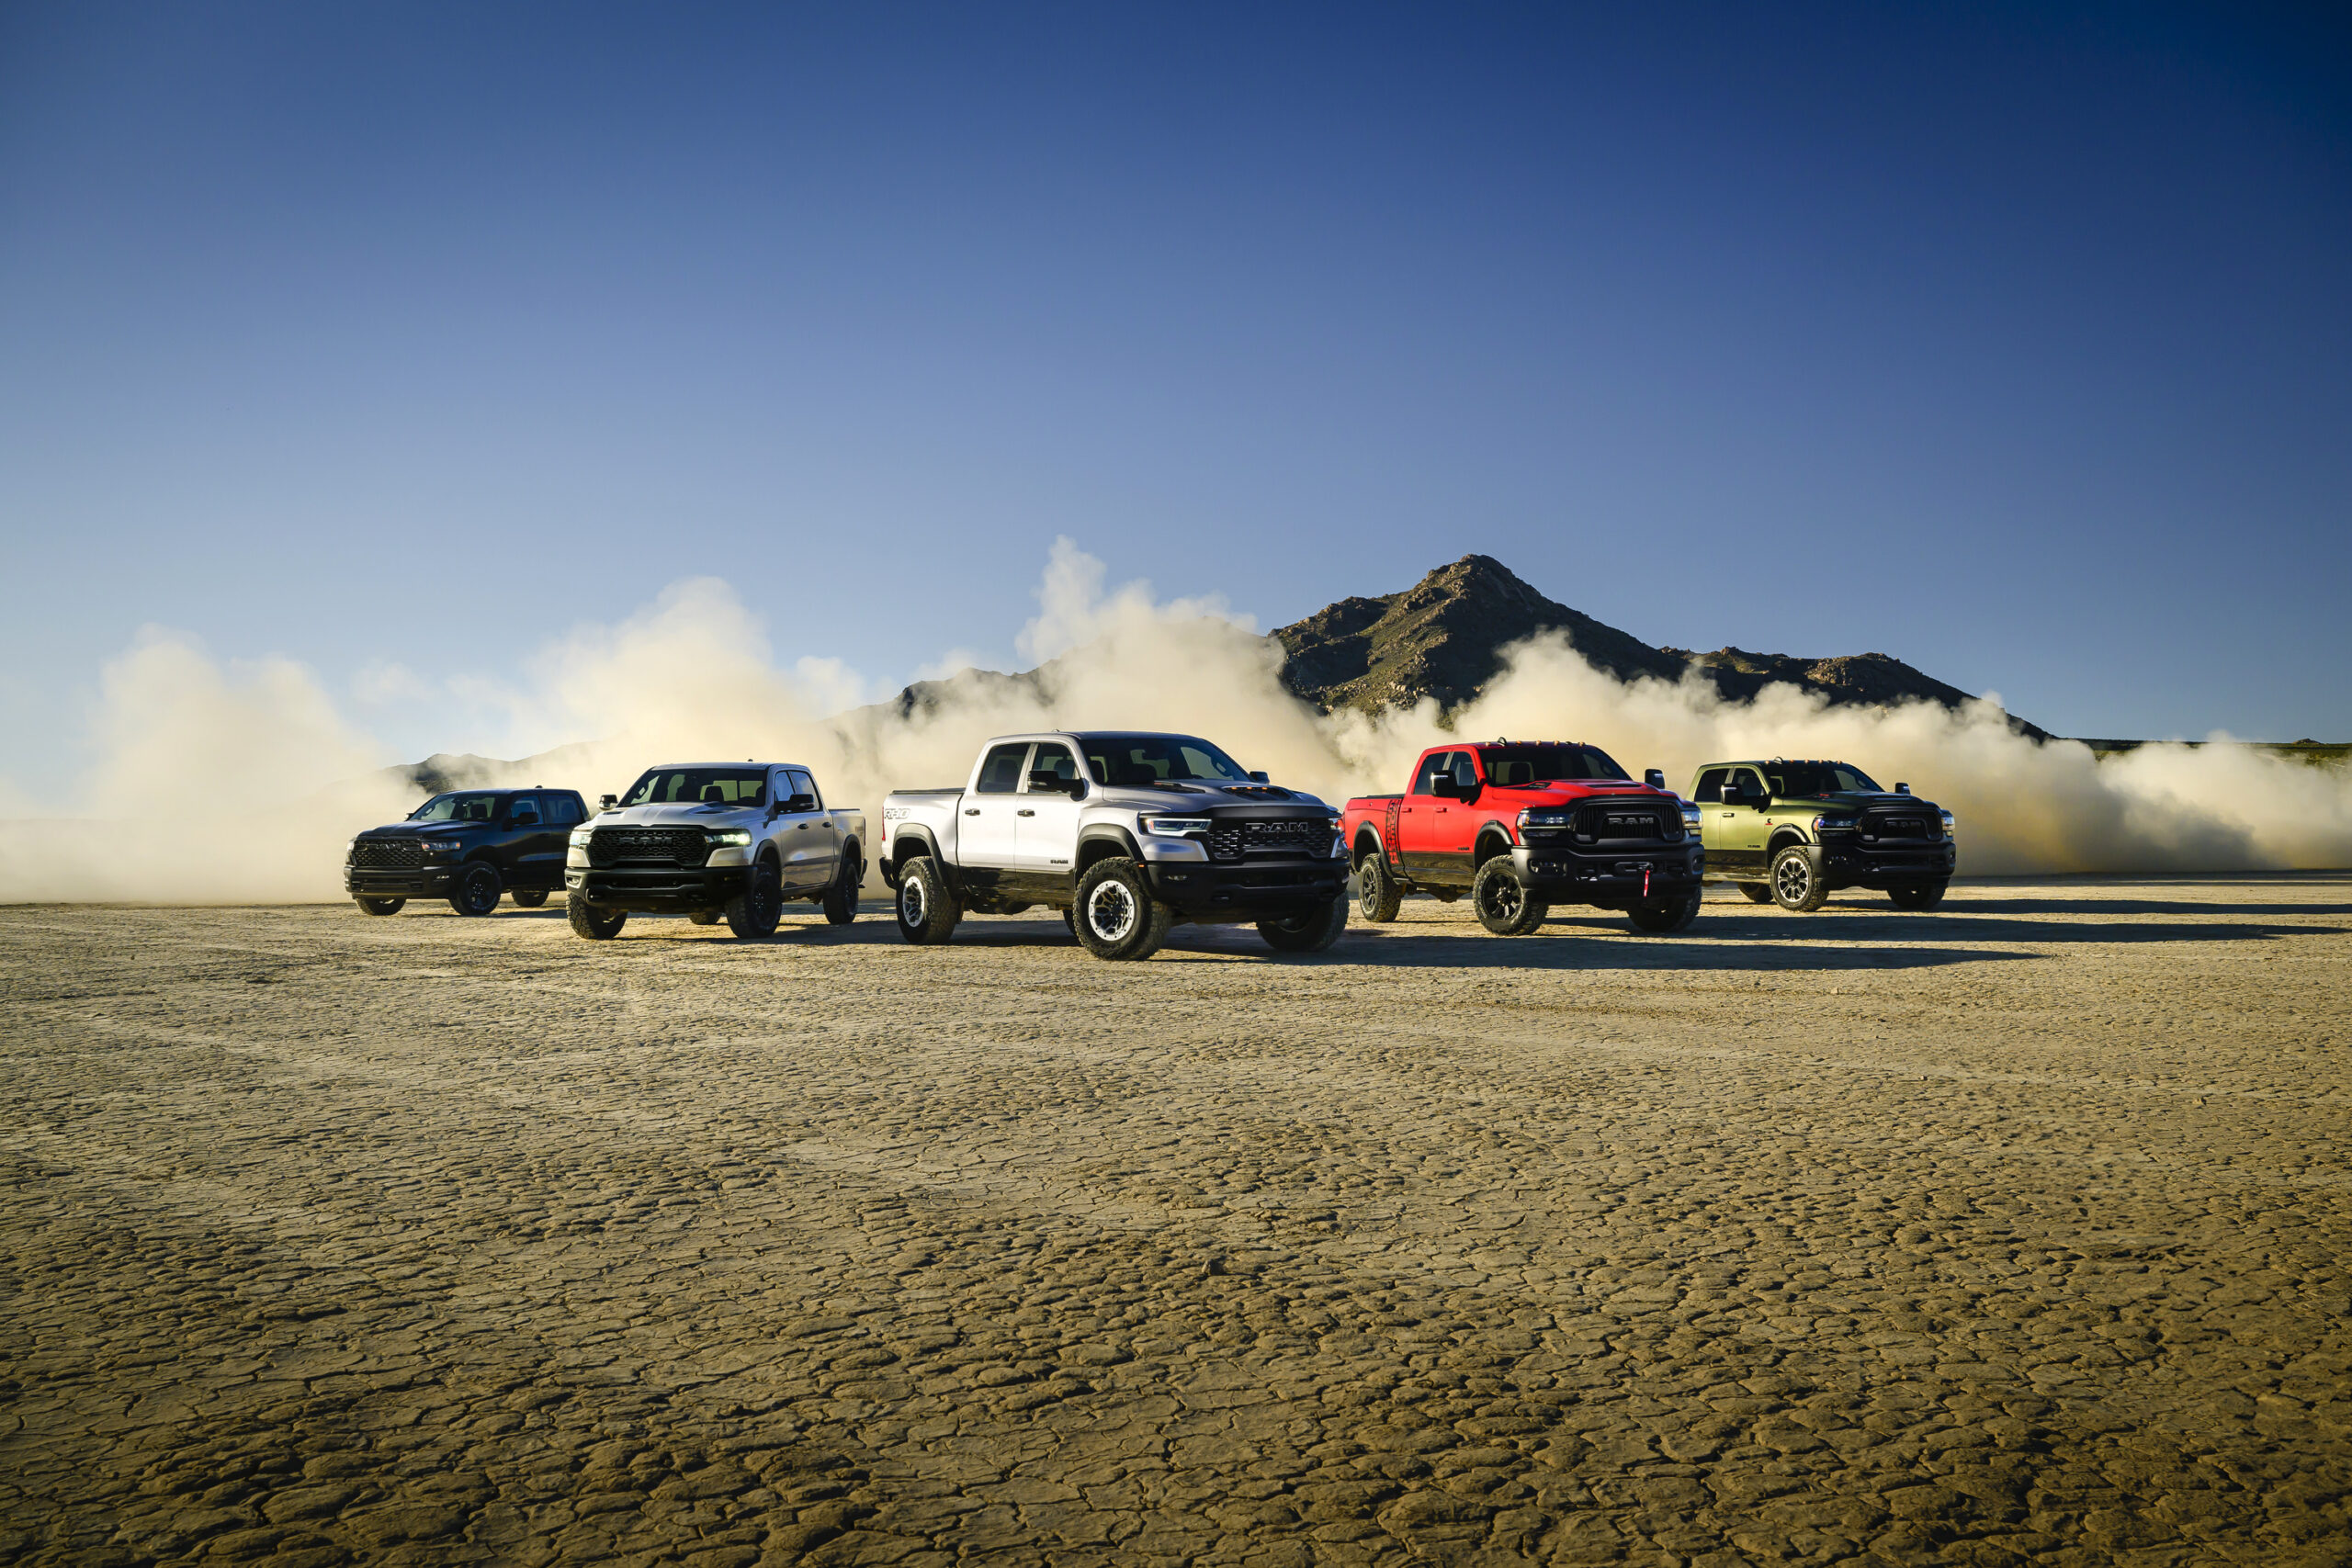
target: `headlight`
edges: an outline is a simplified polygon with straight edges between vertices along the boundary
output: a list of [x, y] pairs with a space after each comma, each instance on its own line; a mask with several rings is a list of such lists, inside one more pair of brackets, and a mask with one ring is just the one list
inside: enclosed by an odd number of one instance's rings
[[590, 844], [593, 835], [593, 828], [586, 826], [573, 828], [569, 836], [569, 843], [574, 847], [585, 847]]
[[1838, 830], [1849, 829], [1858, 826], [1858, 817], [1849, 816], [1818, 816], [1812, 820], [1815, 830]]
[[426, 856], [457, 852], [462, 846], [462, 840], [423, 840], [420, 845], [422, 851]]
[[752, 841], [752, 835], [748, 829], [706, 829], [707, 842], [712, 848], [728, 847], [746, 847]]
[[1160, 817], [1146, 817], [1141, 820], [1146, 832], [1156, 836], [1181, 837], [1208, 833], [1212, 827], [1211, 819], [1195, 818]]
[[346, 841], [346, 858], [347, 862], [355, 854], [358, 839], [356, 837]]
[[1696, 805], [1686, 801], [1680, 804], [1679, 810], [1686, 837], [1695, 838], [1701, 837], [1702, 827], [1702, 813]]
[[1518, 815], [1517, 824], [1522, 830], [1528, 828], [1553, 828], [1567, 826], [1573, 818], [1570, 811], [1560, 809], [1531, 808], [1524, 809]]
[[1940, 810], [1939, 814], [1944, 837], [1950, 839], [1953, 837], [1955, 829], [1955, 818], [1950, 810]]

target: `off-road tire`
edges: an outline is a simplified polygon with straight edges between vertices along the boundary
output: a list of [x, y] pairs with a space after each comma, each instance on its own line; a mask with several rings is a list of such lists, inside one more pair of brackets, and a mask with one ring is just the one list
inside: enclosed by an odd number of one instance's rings
[[602, 909], [575, 896], [567, 897], [567, 914], [570, 926], [576, 935], [591, 941], [608, 941], [617, 936], [626, 923], [628, 911]]
[[1949, 885], [1946, 880], [1936, 880], [1917, 883], [1897, 885], [1887, 889], [1890, 899], [1898, 908], [1918, 911], [1933, 909], [1942, 902]]
[[864, 862], [853, 846], [842, 857], [835, 880], [825, 891], [820, 901], [825, 919], [829, 924], [839, 926], [852, 923], [857, 916], [858, 892], [864, 877]]
[[544, 906], [548, 901], [550, 890], [542, 888], [516, 888], [509, 891], [509, 897], [517, 908], [535, 908]]
[[404, 906], [407, 900], [403, 897], [383, 897], [379, 898], [355, 896], [354, 902], [368, 915], [375, 917], [386, 917], [397, 914]]
[[1285, 953], [1318, 953], [1329, 950], [1346, 930], [1350, 910], [1350, 899], [1340, 895], [1325, 905], [1294, 918], [1256, 921], [1258, 931], [1270, 947]]
[[473, 917], [487, 916], [495, 910], [503, 891], [502, 881], [495, 867], [485, 862], [473, 862], [461, 868], [448, 898], [451, 908], [461, 916]]
[[1809, 913], [1818, 910], [1826, 902], [1828, 893], [1818, 851], [1811, 845], [1789, 844], [1775, 853], [1770, 862], [1772, 897], [1780, 907], [1789, 911]]
[[897, 921], [903, 939], [910, 943], [923, 945], [944, 943], [951, 938], [961, 918], [961, 908], [937, 862], [927, 854], [900, 863], [896, 902]]
[[780, 923], [784, 904], [779, 870], [774, 861], [762, 860], [752, 867], [744, 891], [725, 905], [725, 919], [731, 931], [740, 940], [756, 940], [773, 935]]
[[1148, 958], [1164, 943], [1173, 922], [1173, 908], [1153, 897], [1143, 867], [1131, 857], [1114, 856], [1094, 863], [1080, 877], [1077, 888], [1075, 930], [1080, 944], [1095, 958], [1112, 961], [1131, 961]]
[[724, 912], [721, 908], [713, 907], [690, 911], [687, 917], [690, 923], [699, 926], [714, 926], [720, 920]]
[[1771, 886], [1768, 883], [1741, 882], [1735, 885], [1738, 890], [1749, 902], [1758, 905], [1771, 904], [1774, 900]]
[[1357, 865], [1357, 895], [1358, 909], [1366, 920], [1374, 923], [1389, 923], [1396, 919], [1401, 904], [1401, 889], [1388, 873], [1383, 853], [1376, 849], [1362, 857]]
[[1669, 933], [1688, 930], [1701, 909], [1701, 892], [1694, 888], [1684, 894], [1659, 897], [1635, 904], [1627, 911], [1635, 930], [1654, 933]]
[[1481, 925], [1494, 935], [1517, 936], [1534, 931], [1548, 914], [1548, 904], [1529, 895], [1518, 878], [1510, 858], [1497, 855], [1480, 867], [1471, 888], [1471, 897]]

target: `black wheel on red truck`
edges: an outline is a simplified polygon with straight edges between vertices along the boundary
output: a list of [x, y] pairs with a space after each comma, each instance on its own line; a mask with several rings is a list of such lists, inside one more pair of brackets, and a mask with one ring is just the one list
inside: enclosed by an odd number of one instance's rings
[[1358, 909], [1366, 920], [1374, 923], [1389, 923], [1396, 919], [1401, 904], [1401, 890], [1387, 871], [1385, 856], [1375, 846], [1357, 862], [1357, 893]]
[[1483, 927], [1494, 934], [1512, 937], [1534, 931], [1548, 915], [1548, 903], [1532, 897], [1520, 881], [1510, 857], [1498, 856], [1488, 860], [1479, 868], [1471, 891], [1472, 902]]

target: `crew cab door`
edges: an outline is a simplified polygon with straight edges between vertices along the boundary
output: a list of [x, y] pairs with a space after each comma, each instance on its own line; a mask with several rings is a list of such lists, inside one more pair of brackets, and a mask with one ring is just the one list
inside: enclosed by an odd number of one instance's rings
[[956, 861], [963, 868], [1009, 870], [1018, 865], [1019, 810], [1032, 804], [1022, 792], [1032, 743], [1022, 741], [995, 745], [986, 754], [973, 789], [961, 797]]
[[1073, 866], [1080, 806], [1071, 789], [1082, 786], [1085, 776], [1074, 753], [1064, 744], [1039, 741], [1027, 765], [1015, 811], [1017, 863], [1023, 871], [1069, 874]]
[[1767, 807], [1769, 799], [1762, 777], [1752, 768], [1734, 768], [1724, 784], [1722, 800], [1702, 807], [1702, 845], [1711, 867], [1716, 866], [1719, 852], [1721, 870], [1752, 876], [1762, 872], [1765, 865], [1765, 849], [1772, 824]]
[[1453, 777], [1455, 752], [1439, 751], [1426, 755], [1417, 771], [1408, 792], [1401, 805], [1397, 829], [1401, 856], [1408, 874], [1419, 880], [1448, 881], [1442, 867], [1457, 803], [1436, 794], [1438, 779]]
[[797, 796], [806, 796], [811, 810], [784, 813], [773, 834], [783, 858], [783, 883], [787, 891], [808, 893], [829, 886], [836, 873], [840, 849], [838, 830], [823, 809], [822, 798], [811, 775], [800, 769], [779, 769], [774, 774], [770, 788], [780, 790], [777, 800], [788, 804]]
[[542, 797], [536, 793], [519, 793], [509, 797], [503, 827], [505, 846], [499, 853], [505, 863], [502, 869], [514, 886], [527, 887], [560, 886], [566, 849], [566, 830], [549, 825]]

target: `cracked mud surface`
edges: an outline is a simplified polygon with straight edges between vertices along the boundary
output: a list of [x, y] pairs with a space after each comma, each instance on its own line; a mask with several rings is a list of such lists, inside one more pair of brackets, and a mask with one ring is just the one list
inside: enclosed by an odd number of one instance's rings
[[1510, 942], [1428, 900], [1316, 960], [1274, 959], [1250, 933], [1187, 931], [1148, 964], [1091, 962], [1050, 918], [968, 921], [949, 948], [906, 949], [876, 904], [847, 930], [799, 911], [772, 942], [646, 919], [608, 945], [573, 939], [559, 907], [472, 921], [421, 909], [0, 909], [0, 1562], [1076, 1563], [2350, 1562], [2352, 877], [1963, 886], [1936, 915], [1856, 898], [1806, 919], [1713, 900], [1688, 937], [1645, 937], [1589, 910]]

